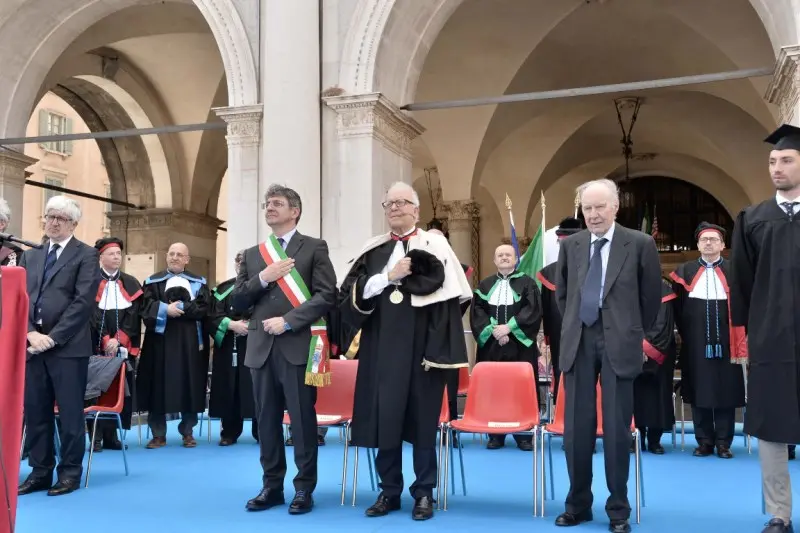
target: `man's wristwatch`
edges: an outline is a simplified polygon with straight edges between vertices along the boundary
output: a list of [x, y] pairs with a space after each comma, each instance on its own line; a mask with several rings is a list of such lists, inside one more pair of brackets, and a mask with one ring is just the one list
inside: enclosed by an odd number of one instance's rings
[[291, 329], [291, 327], [289, 323], [285, 321], [284, 322], [284, 331], [290, 331]]

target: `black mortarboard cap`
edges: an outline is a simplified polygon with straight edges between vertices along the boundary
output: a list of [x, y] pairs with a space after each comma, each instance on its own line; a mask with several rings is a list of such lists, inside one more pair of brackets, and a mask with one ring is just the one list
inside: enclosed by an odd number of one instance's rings
[[571, 235], [580, 231], [583, 229], [583, 224], [579, 219], [572, 217], [566, 217], [560, 222], [558, 227], [555, 232], [557, 236], [566, 236]]
[[774, 145], [774, 150], [782, 150], [791, 149], [800, 151], [800, 128], [788, 124], [784, 124], [764, 140], [765, 142]]
[[115, 237], [105, 237], [97, 240], [94, 247], [101, 252], [110, 245], [116, 245], [121, 249], [119, 250], [124, 250], [123, 240]]
[[725, 239], [726, 233], [725, 229], [717, 225], [713, 224], [703, 221], [698, 226], [695, 232], [695, 239], [697, 240], [703, 232], [708, 231], [714, 231], [718, 232], [723, 240]]

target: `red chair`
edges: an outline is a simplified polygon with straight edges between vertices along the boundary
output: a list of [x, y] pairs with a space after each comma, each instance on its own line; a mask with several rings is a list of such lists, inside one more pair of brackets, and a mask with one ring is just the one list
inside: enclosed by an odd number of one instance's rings
[[[533, 459], [533, 474], [534, 514], [537, 514], [538, 491], [537, 444], [540, 421], [536, 381], [532, 365], [524, 362], [480, 362], [474, 368], [470, 377], [470, 383], [464, 415], [462, 419], [450, 422], [450, 428], [458, 432], [497, 434], [532, 432], [534, 448]], [[447, 488], [445, 486], [444, 509], [447, 510]], [[452, 445], [447, 438], [448, 449]]]
[[457, 392], [458, 396], [466, 396], [469, 386], [470, 381], [470, 377], [469, 368], [465, 367], [459, 368], [459, 375], [458, 390]]
[[[546, 471], [544, 467], [544, 439], [547, 435], [548, 461], [548, 467], [550, 471], [550, 481], [551, 499], [554, 499], [554, 482], [552, 450], [552, 436], [563, 436], [565, 430], [564, 413], [565, 407], [564, 378], [563, 373], [560, 378], [559, 391], [554, 413], [553, 422], [544, 426], [541, 433], [542, 459], [542, 496], [541, 500], [542, 516], [544, 516], [546, 489]], [[636, 510], [637, 514], [637, 523], [640, 523], [640, 507], [644, 505], [644, 495], [643, 478], [641, 466], [641, 446], [640, 435], [632, 420], [630, 429], [636, 445], [635, 458]], [[599, 381], [596, 386], [597, 390], [596, 413], [597, 426], [596, 431], [596, 436], [601, 439], [603, 435], [602, 398], [602, 391]]]
[[[346, 486], [347, 465], [349, 453], [350, 427], [353, 415], [354, 394], [358, 364], [358, 360], [349, 360], [331, 359], [331, 383], [327, 386], [318, 388], [316, 405], [317, 423], [318, 427], [331, 427], [344, 428], [345, 438], [343, 459], [341, 505], [344, 505]], [[283, 419], [283, 424], [287, 426], [292, 422], [287, 412]], [[358, 459], [356, 455], [355, 466], [356, 471]]]

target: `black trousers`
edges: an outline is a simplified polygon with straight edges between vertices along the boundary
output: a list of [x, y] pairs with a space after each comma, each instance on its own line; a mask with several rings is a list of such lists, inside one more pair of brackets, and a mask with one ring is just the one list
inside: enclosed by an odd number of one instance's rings
[[695, 437], [699, 445], [722, 446], [729, 446], [733, 443], [735, 428], [735, 408], [699, 408], [692, 405], [692, 419], [695, 433]]
[[52, 480], [52, 472], [56, 469], [54, 443], [55, 421], [54, 407], [58, 405], [60, 425], [61, 455], [57, 470], [58, 480], [81, 480], [82, 466], [86, 447], [84, 401], [88, 372], [89, 357], [72, 358], [53, 356], [45, 352], [31, 356], [26, 362], [24, 405], [27, 428], [26, 441], [29, 463], [33, 470], [30, 477]]
[[282, 423], [285, 405], [292, 422], [294, 446], [294, 458], [298, 472], [294, 479], [295, 490], [313, 491], [317, 483], [317, 460], [318, 456], [317, 423], [315, 408], [317, 389], [305, 384], [305, 365], [300, 366], [290, 364], [280, 349], [273, 345], [272, 351], [263, 367], [258, 369], [251, 369], [260, 445], [260, 460], [263, 471], [263, 483], [265, 488], [283, 490], [287, 468]]
[[[230, 416], [221, 418], [221, 438], [227, 438], [237, 440], [242, 435], [244, 424], [244, 419], [239, 416]], [[251, 432], [254, 439], [258, 442], [259, 438], [258, 429], [258, 423], [257, 419], [252, 419]]]
[[[416, 499], [426, 496], [432, 499], [434, 489], [437, 483], [437, 456], [435, 448], [421, 448], [413, 446], [413, 466], [416, 478], [414, 482], [409, 488], [411, 496]], [[402, 446], [392, 449], [379, 449], [376, 458], [376, 468], [380, 481], [380, 487], [386, 497], [399, 497], [403, 490], [402, 455]]]
[[613, 371], [606, 352], [602, 319], [590, 327], [583, 327], [578, 353], [573, 366], [565, 375], [564, 390], [560, 392], [565, 395], [565, 432], [564, 441], [570, 486], [566, 501], [566, 512], [577, 514], [592, 508], [592, 458], [597, 426], [596, 403], [596, 386], [599, 374], [602, 390], [603, 441], [606, 482], [610, 494], [605, 507], [610, 520], [628, 520], [631, 511], [627, 491], [630, 463], [630, 449], [632, 441], [631, 426], [633, 411], [633, 379], [620, 378]]

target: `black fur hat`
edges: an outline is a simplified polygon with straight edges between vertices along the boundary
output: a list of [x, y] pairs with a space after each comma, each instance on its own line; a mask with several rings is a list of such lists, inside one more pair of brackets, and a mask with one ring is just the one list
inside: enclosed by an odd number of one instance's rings
[[412, 250], [408, 252], [407, 256], [411, 261], [411, 274], [403, 280], [403, 286], [408, 293], [412, 294], [422, 296], [431, 294], [443, 286], [445, 278], [445, 265], [431, 253], [421, 250]]
[[191, 296], [186, 288], [181, 286], [175, 286], [171, 287], [165, 291], [165, 297], [169, 303], [177, 302], [180, 301], [186, 303], [191, 302]]
[[571, 235], [580, 231], [583, 229], [583, 224], [579, 219], [572, 217], [566, 217], [560, 222], [558, 227], [555, 232], [557, 236], [566, 236]]

